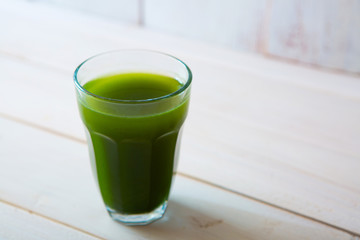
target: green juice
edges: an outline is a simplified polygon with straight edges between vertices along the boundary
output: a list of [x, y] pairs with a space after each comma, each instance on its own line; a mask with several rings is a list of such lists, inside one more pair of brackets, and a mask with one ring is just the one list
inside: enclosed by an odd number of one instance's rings
[[[95, 101], [79, 102], [80, 114], [87, 129], [90, 142], [90, 153], [93, 163], [93, 169], [96, 174], [101, 194], [105, 204], [109, 210], [127, 214], [150, 212], [158, 207], [168, 199], [173, 173], [175, 169], [179, 133], [186, 116], [188, 107], [188, 99], [184, 99], [177, 105], [168, 109], [167, 102], [159, 99], [149, 104], [148, 108], [145, 102], [142, 107], [136, 108], [137, 114], [126, 114], [126, 108], [118, 113], [110, 114], [106, 111], [102, 112]], [[157, 98], [170, 94], [180, 89], [183, 85], [174, 78], [150, 73], [126, 73], [102, 77], [88, 82], [82, 87], [92, 93], [108, 99], [103, 101], [114, 101], [109, 99], [127, 100], [141, 100]], [[138, 104], [133, 101], [125, 104]], [[153, 108], [154, 114], [147, 110]]]

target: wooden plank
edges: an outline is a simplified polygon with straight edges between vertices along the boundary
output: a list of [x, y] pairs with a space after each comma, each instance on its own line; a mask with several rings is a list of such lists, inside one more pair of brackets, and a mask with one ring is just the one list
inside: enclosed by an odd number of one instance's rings
[[[236, 119], [247, 125], [256, 126], [266, 131], [271, 131], [292, 138], [307, 142], [324, 148], [359, 157], [360, 127], [356, 122], [360, 117], [359, 101], [343, 97], [334, 96], [325, 92], [321, 92], [311, 89], [306, 89], [278, 82], [269, 82], [264, 78], [229, 69], [225, 72], [222, 67], [214, 65], [210, 66], [198, 61], [192, 61], [197, 77], [193, 84], [193, 102], [192, 106], [195, 110], [204, 112], [204, 106], [210, 103], [220, 111], [220, 117], [228, 119]], [[57, 115], [69, 114], [70, 122], [79, 125], [79, 119], [75, 117], [76, 107], [74, 103], [73, 88], [70, 73], [57, 74], [48, 69], [36, 70], [25, 64], [17, 65], [11, 62], [3, 60], [4, 72], [8, 76], [3, 80], [8, 82], [14, 91], [25, 91], [19, 95], [28, 96], [28, 101], [33, 101], [34, 105], [39, 106], [48, 104], [47, 102], [41, 103], [45, 94], [53, 98], [57, 95], [58, 101], [62, 98], [64, 102], [59, 109], [54, 109]], [[10, 103], [3, 102], [3, 111], [15, 112], [18, 116], [32, 118], [37, 116], [26, 114], [27, 107], [16, 102]], [[67, 121], [63, 121], [60, 117], [51, 116], [53, 121], [60, 121], [57, 125], [64, 125], [57, 130], [70, 127]], [[221, 91], [213, 97], [210, 93], [227, 86], [234, 86], [226, 92]], [[72, 128], [68, 133], [77, 136], [82, 135], [82, 130], [76, 130]], [[7, 94], [9, 99], [13, 93], [6, 89], [2, 89], [4, 99]], [[49, 116], [51, 108], [47, 106], [41, 114]], [[33, 84], [37, 81], [32, 93], [26, 91]], [[200, 90], [206, 81], [207, 91]], [[15, 71], [19, 66], [24, 68], [23, 72]], [[51, 85], [47, 84], [51, 79], [58, 79]], [[212, 108], [209, 114], [216, 115]], [[225, 77], [225, 81], [216, 81]], [[46, 116], [43, 116], [43, 122], [46, 122]], [[228, 97], [220, 95], [224, 92]], [[25, 83], [25, 86], [18, 86]], [[242, 101], [238, 105], [237, 101]]]
[[[118, 46], [143, 47], [164, 45], [160, 50], [168, 50], [176, 55], [183, 56], [195, 73], [191, 109], [184, 134], [182, 157], [179, 167], [180, 171], [304, 214], [359, 233], [359, 212], [357, 206], [360, 185], [357, 173], [359, 162], [359, 127], [356, 120], [359, 116], [360, 81], [356, 78], [304, 69], [222, 51], [188, 43], [163, 36], [119, 26], [103, 21], [44, 8], [16, 8], [11, 4], [2, 8], [2, 17], [7, 17], [14, 28], [4, 27], [3, 35], [0, 39], [0, 50], [10, 53], [1, 62], [3, 77], [0, 81], [9, 87], [0, 89], [0, 108], [1, 112], [79, 139], [83, 140], [81, 124], [77, 116], [74, 93], [71, 81], [71, 72], [76, 64], [93, 53]], [[54, 24], [50, 26], [40, 24], [42, 19], [33, 16], [42, 16], [45, 10], [51, 13], [49, 17]], [[222, 171], [218, 171], [220, 161], [222, 165]], [[6, 58], [17, 56], [15, 61]], [[28, 28], [23, 28], [24, 22], [28, 24]], [[220, 59], [210, 56], [215, 53]], [[84, 41], [84, 36], [92, 40]], [[13, 98], [14, 94], [23, 98]], [[260, 67], [265, 72], [258, 72]], [[68, 39], [63, 36], [73, 36]]]
[[[359, 163], [358, 159], [353, 157], [315, 147], [306, 143], [261, 130], [255, 126], [250, 126], [236, 120], [224, 119], [220, 114], [202, 109], [200, 104], [194, 111], [200, 114], [200, 118], [193, 117], [191, 113], [186, 126], [182, 147], [182, 156], [179, 166], [179, 171], [208, 180], [236, 191], [245, 193], [298, 212], [356, 231], [359, 219], [359, 212], [354, 208], [359, 197], [359, 181], [356, 170]], [[4, 83], [8, 87], [0, 92], [4, 100], [0, 102], [0, 108], [3, 112], [12, 114], [17, 117], [65, 134], [74, 136], [78, 139], [84, 139], [78, 135], [83, 133], [82, 124], [77, 118], [77, 113], [73, 88], [69, 82], [64, 79], [65, 75], [6, 60], [0, 62], [8, 71]], [[46, 87], [40, 88], [47, 79], [57, 80], [51, 86], [56, 92], [50, 91], [48, 96], [44, 91]], [[7, 101], [16, 93], [25, 97], [18, 100], [26, 99], [27, 105], [14, 101]], [[224, 128], [223, 121], [227, 122], [229, 126], [236, 126], [237, 135], [231, 134], [232, 128]], [[22, 69], [21, 73], [24, 78], [10, 74], [16, 73], [15, 69]], [[203, 124], [202, 119], [212, 119], [212, 124]], [[219, 172], [219, 160], [223, 166]], [[301, 151], [301, 155], [293, 154]], [[28, 106], [37, 106], [32, 109]]]
[[[38, 68], [31, 65], [23, 64], [14, 64], [2, 58], [1, 63], [6, 77], [1, 79], [2, 84], [6, 84], [7, 88], [1, 88], [0, 93], [0, 108], [2, 113], [10, 113], [11, 115], [25, 120], [49, 129], [53, 129], [57, 131], [80, 139], [84, 142], [85, 136], [81, 121], [78, 115], [74, 85], [72, 81], [71, 75], [61, 72], [55, 72], [50, 69], [44, 68]], [[17, 73], [14, 75], [10, 72]]]
[[57, 239], [61, 240], [66, 239], [77, 239], [81, 240], [98, 239], [98, 238], [85, 233], [63, 225], [42, 217], [35, 214], [30, 211], [26, 211], [22, 209], [0, 202], [0, 239], [8, 240], [13, 239], [20, 240], [51, 239]]
[[0, 118], [0, 125], [3, 129], [1, 134], [0, 143], [1, 147], [0, 152], [0, 185], [1, 199], [23, 207], [32, 211], [107, 239], [127, 238], [138, 239], [266, 239], [302, 239], [352, 239], [349, 234], [316, 222], [283, 211], [238, 195], [180, 176], [176, 177], [167, 214], [162, 220], [149, 226], [137, 228], [125, 227], [111, 220], [104, 208], [92, 178], [85, 145], [71, 140]]
[[75, 1], [67, 0], [39, 0], [34, 2], [31, 2], [31, 4], [41, 4], [45, 3], [58, 8], [68, 9], [76, 14], [78, 11], [103, 17], [104, 19], [108, 19], [118, 21], [124, 23], [134, 24], [138, 24], [140, 16], [139, 5], [139, 0], [110, 0], [99, 2], [100, 1], [95, 1], [79, 0]]

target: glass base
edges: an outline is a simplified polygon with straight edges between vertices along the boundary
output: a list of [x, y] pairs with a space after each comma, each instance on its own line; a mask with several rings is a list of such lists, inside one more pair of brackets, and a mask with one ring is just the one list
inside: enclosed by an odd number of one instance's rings
[[107, 207], [108, 212], [112, 219], [116, 221], [120, 222], [126, 225], [146, 225], [151, 223], [163, 217], [164, 214], [167, 207], [167, 202], [166, 200], [163, 204], [151, 212], [142, 214], [134, 214], [130, 215], [124, 214], [119, 213], [114, 210]]

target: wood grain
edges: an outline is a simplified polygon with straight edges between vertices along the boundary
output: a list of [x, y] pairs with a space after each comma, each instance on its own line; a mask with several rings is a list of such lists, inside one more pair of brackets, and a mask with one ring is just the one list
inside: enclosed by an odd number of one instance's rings
[[[315, 239], [352, 239], [349, 234], [318, 223], [283, 211], [237, 195], [181, 176], [177, 176], [172, 191], [168, 210], [165, 217], [154, 224], [144, 227], [126, 227], [111, 220], [106, 212], [91, 174], [90, 166], [88, 159], [86, 145], [11, 121], [0, 118], [0, 124], [2, 131], [0, 142], [1, 147], [0, 152], [0, 185], [1, 199], [12, 203], [49, 218], [106, 239], [116, 239], [120, 238], [135, 239], [263, 239]], [[10, 213], [13, 223], [9, 222], [9, 228], [28, 220]], [[68, 235], [67, 239], [77, 239], [75, 235]], [[41, 227], [41, 223], [34, 222], [35, 227]]]
[[63, 225], [37, 215], [31, 212], [9, 205], [0, 202], [0, 238], [10, 240], [14, 239], [19, 240], [53, 239], [57, 239], [61, 240], [66, 239], [93, 240], [98, 238], [76, 230], [72, 228]]
[[[97, 52], [119, 47], [152, 48], [171, 53], [185, 60], [191, 67], [195, 75], [190, 114], [185, 128], [182, 154], [179, 167], [180, 171], [232, 190], [325, 222], [355, 233], [360, 233], [359, 186], [358, 170], [359, 166], [359, 116], [360, 82], [358, 78], [322, 72], [275, 62], [252, 56], [244, 55], [126, 26], [122, 26], [83, 15], [76, 15], [42, 6], [7, 4], [4, 0], [0, 9], [3, 22], [0, 43], [2, 83], [9, 87], [0, 89], [0, 110], [4, 116], [23, 123], [83, 141], [83, 132], [76, 108], [73, 86], [71, 81], [73, 68], [85, 58]], [[50, 24], [45, 23], [41, 16], [48, 16]]]

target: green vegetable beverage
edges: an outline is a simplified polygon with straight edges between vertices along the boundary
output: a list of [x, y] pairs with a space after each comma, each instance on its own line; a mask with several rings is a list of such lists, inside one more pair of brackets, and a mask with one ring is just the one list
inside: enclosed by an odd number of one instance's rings
[[191, 73], [188, 67], [181, 61], [168, 55], [150, 51], [132, 50], [124, 50], [101, 54], [87, 60], [78, 67], [74, 76], [80, 113], [81, 117], [86, 129], [93, 172], [98, 184], [102, 198], [110, 215], [113, 219], [129, 225], [147, 224], [161, 218], [165, 211], [178, 155], [181, 130], [187, 114], [189, 102], [191, 78]]

